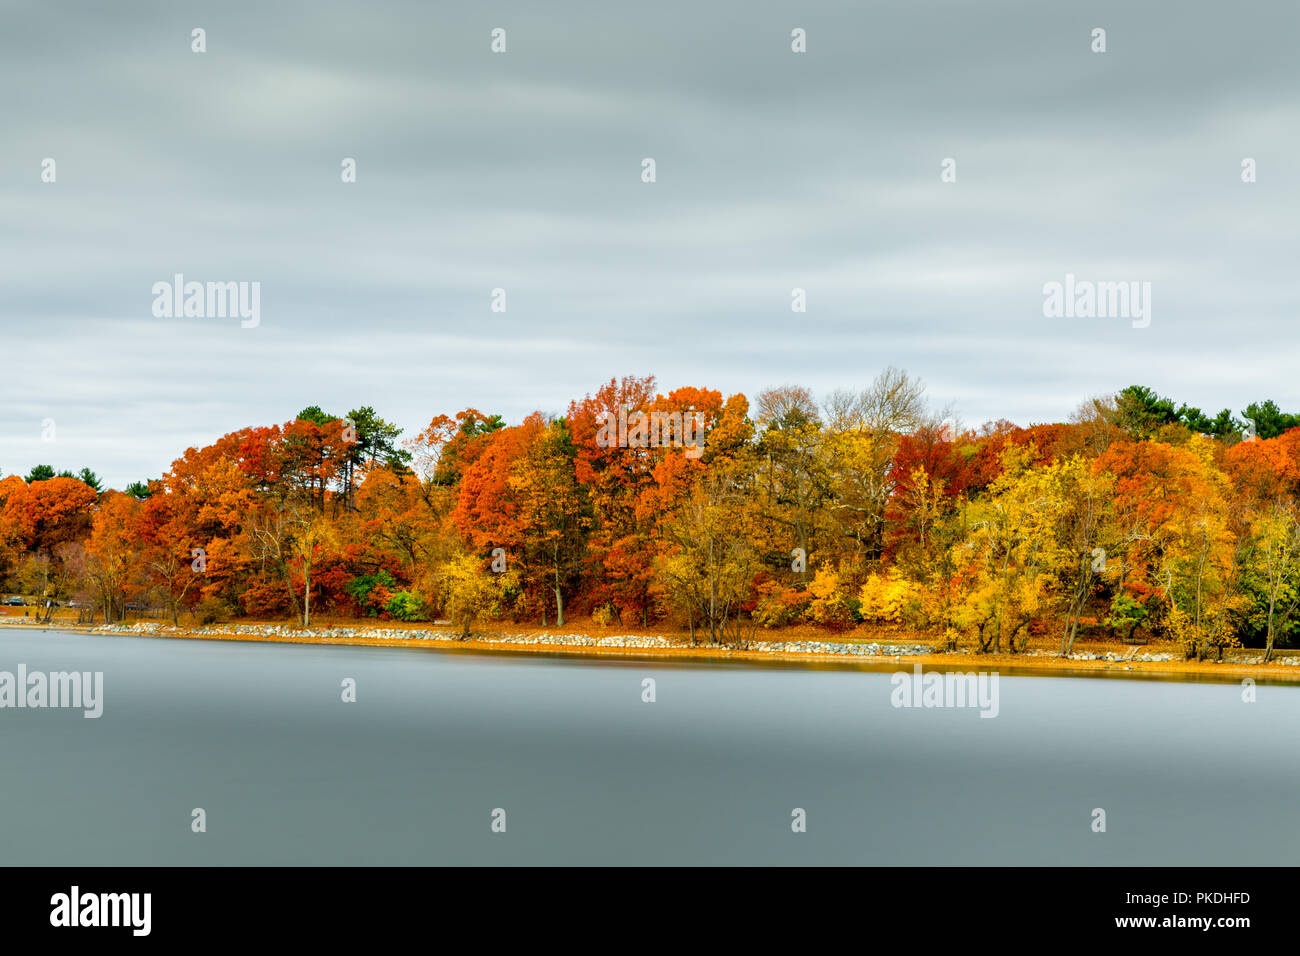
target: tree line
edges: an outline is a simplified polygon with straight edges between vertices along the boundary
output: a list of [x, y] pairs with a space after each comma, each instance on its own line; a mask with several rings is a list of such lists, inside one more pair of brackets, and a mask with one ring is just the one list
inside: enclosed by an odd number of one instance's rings
[[[163, 607], [172, 620], [356, 618], [453, 621], [463, 634], [509, 621], [562, 626], [577, 616], [598, 624], [670, 628], [696, 639], [740, 645], [781, 628], [892, 628], [929, 636], [944, 648], [1016, 654], [1037, 638], [1068, 654], [1081, 636], [1168, 640], [1200, 659], [1243, 644], [1273, 649], [1295, 641], [1300, 593], [1300, 420], [1268, 400], [1211, 416], [1137, 385], [1083, 402], [1067, 422], [1021, 427], [1002, 420], [967, 429], [927, 404], [921, 382], [891, 367], [866, 386], [817, 397], [799, 385], [767, 388], [753, 399], [690, 386], [660, 393], [652, 377], [612, 379], [559, 414], [534, 413], [516, 425], [472, 408], [436, 416], [410, 439], [367, 405], [340, 416], [311, 405], [285, 424], [244, 428], [181, 455], [161, 478], [105, 491], [93, 471], [55, 473], [48, 465], [0, 480], [0, 574], [9, 590], [83, 605], [110, 622], [135, 604]], [[658, 421], [689, 413], [703, 423], [700, 446], [609, 441], [611, 417], [633, 412]]]

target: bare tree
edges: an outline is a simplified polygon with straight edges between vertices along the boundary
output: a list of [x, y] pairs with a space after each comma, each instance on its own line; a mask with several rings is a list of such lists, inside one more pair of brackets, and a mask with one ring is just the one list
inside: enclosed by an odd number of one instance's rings
[[769, 426], [774, 424], [780, 427], [817, 420], [817, 404], [811, 391], [804, 386], [792, 385], [783, 385], [764, 389], [756, 398], [754, 420], [761, 426]]
[[891, 467], [900, 436], [923, 426], [929, 418], [924, 400], [925, 384], [901, 370], [889, 367], [878, 374], [870, 386], [858, 391], [842, 389], [831, 392], [823, 406], [828, 427], [825, 435], [826, 455], [836, 492], [828, 507], [841, 532], [856, 542], [857, 550], [873, 558], [882, 552], [885, 507], [893, 490]]
[[824, 408], [828, 424], [832, 430], [905, 433], [920, 425], [926, 419], [925, 388], [923, 382], [904, 371], [890, 366], [881, 371], [869, 386], [859, 391], [838, 389], [828, 395]]

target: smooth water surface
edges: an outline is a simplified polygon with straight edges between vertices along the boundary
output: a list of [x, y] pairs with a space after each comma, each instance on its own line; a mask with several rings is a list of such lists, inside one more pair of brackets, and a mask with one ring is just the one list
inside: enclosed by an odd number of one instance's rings
[[[262, 644], [15, 630], [0, 630], [0, 671], [103, 671], [104, 716], [86, 720], [78, 710], [0, 709], [0, 861], [9, 864], [1290, 864], [1300, 861], [1300, 829], [1289, 823], [1300, 795], [1300, 688], [1260, 685], [1256, 703], [1243, 703], [1239, 684], [1002, 676], [998, 717], [983, 720], [976, 709], [895, 709], [889, 673], [511, 656], [390, 648]], [[207, 833], [191, 833], [191, 810], [206, 810]], [[792, 809], [807, 811], [807, 833], [791, 832]], [[341, 701], [344, 678], [357, 681], [357, 702]], [[1106, 833], [1092, 832], [1093, 808], [1106, 810]], [[495, 808], [506, 811], [506, 833], [490, 830]], [[656, 680], [656, 702], [641, 701], [645, 677]]]

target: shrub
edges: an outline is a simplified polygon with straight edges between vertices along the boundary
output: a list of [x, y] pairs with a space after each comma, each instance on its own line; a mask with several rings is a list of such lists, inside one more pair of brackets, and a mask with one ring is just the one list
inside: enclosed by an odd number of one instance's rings
[[615, 610], [610, 602], [605, 602], [593, 610], [591, 616], [591, 620], [602, 628], [607, 626], [614, 621], [617, 617]]
[[834, 630], [846, 629], [855, 623], [854, 609], [839, 588], [839, 576], [836, 571], [824, 566], [817, 571], [808, 589], [812, 599], [805, 613], [805, 617], [809, 622]]
[[1107, 617], [1104, 622], [1106, 626], [1122, 634], [1125, 639], [1131, 639], [1136, 630], [1148, 622], [1150, 614], [1147, 604], [1121, 591], [1113, 597]]
[[268, 617], [286, 614], [289, 609], [289, 602], [284, 585], [279, 583], [260, 579], [251, 583], [239, 597], [247, 615], [254, 617]]
[[390, 598], [385, 606], [386, 611], [390, 617], [403, 621], [418, 621], [427, 620], [427, 611], [425, 601], [419, 594], [408, 591], [396, 591]]
[[517, 571], [500, 574], [489, 573], [483, 569], [481, 559], [471, 554], [461, 554], [452, 558], [440, 568], [440, 588], [444, 610], [458, 628], [462, 638], [468, 638], [478, 619], [495, 616], [499, 613], [504, 594], [518, 588]]
[[367, 616], [376, 617], [387, 608], [397, 589], [397, 583], [389, 572], [382, 569], [374, 573], [355, 577], [346, 584], [345, 589], [355, 603], [359, 611]]
[[865, 621], [884, 624], [899, 624], [914, 618], [920, 611], [920, 590], [916, 584], [904, 578], [897, 569], [891, 568], [885, 575], [875, 574], [870, 575], [860, 590], [859, 595], [861, 617]]
[[751, 613], [754, 620], [761, 626], [768, 629], [786, 626], [797, 620], [801, 615], [808, 602], [808, 596], [801, 590], [794, 587], [786, 587], [776, 581], [767, 581], [757, 586], [759, 597]]
[[225, 601], [216, 597], [207, 597], [199, 601], [192, 610], [199, 624], [206, 625], [227, 621], [232, 615], [235, 610]]

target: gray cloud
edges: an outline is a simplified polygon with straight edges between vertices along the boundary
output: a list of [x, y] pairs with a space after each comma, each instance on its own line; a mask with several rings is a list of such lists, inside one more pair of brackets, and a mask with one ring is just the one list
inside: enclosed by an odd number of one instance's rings
[[[0, 12], [0, 304], [9, 346], [0, 393], [0, 469], [92, 466], [115, 485], [162, 472], [179, 452], [243, 425], [279, 422], [313, 402], [338, 412], [369, 403], [413, 433], [437, 413], [472, 405], [517, 420], [535, 408], [556, 412], [612, 375], [655, 373], [664, 389], [690, 383], [750, 394], [769, 384], [798, 380], [818, 391], [865, 382], [888, 363], [923, 376], [937, 405], [953, 403], [963, 419], [1062, 420], [1082, 398], [1139, 381], [1197, 405], [1238, 408], [1266, 396], [1298, 409], [1300, 392], [1288, 367], [1299, 296], [1296, 288], [1300, 74], [1293, 48], [1300, 15], [1291, 3], [1184, 4], [862, 3], [341, 3], [7, 3]], [[1065, 275], [1153, 282], [1152, 326], [1134, 330], [1125, 319], [1044, 319], [1041, 286]], [[192, 279], [261, 281], [262, 326], [241, 331], [236, 320], [152, 318], [150, 286], [179, 272]], [[1238, 173], [1243, 156], [1259, 161], [1259, 183], [1243, 186]], [[489, 30], [507, 28], [509, 53], [489, 54]], [[359, 183], [339, 183], [342, 157], [358, 159]], [[788, 52], [792, 27], [808, 30], [808, 54]], [[1108, 53], [1088, 51], [1092, 27], [1108, 29]], [[39, 183], [40, 160], [57, 159], [58, 184]], [[790, 288], [807, 289], [809, 312], [790, 313]], [[189, 52], [193, 26], [207, 29], [209, 53]], [[509, 312], [488, 311], [492, 288], [508, 289]], [[939, 163], [957, 158], [958, 183], [940, 184]], [[639, 182], [643, 156], [657, 159], [658, 183]], [[40, 442], [45, 417], [57, 422], [57, 442]]]

